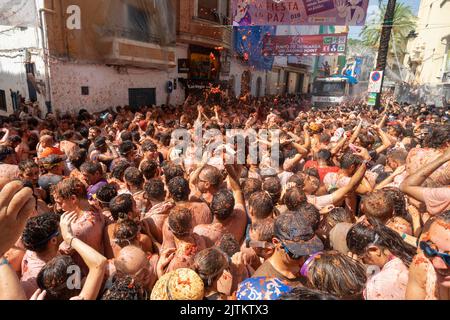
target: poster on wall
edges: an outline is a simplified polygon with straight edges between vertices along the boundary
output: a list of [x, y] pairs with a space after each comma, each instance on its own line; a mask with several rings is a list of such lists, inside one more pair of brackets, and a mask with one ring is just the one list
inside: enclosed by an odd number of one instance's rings
[[232, 0], [232, 8], [233, 26], [274, 25], [312, 25], [363, 26], [366, 19], [369, 0]]
[[342, 34], [308, 35], [300, 36], [281, 36], [277, 35], [273, 36], [266, 36], [264, 39], [263, 50], [263, 54], [267, 56], [293, 56], [298, 55], [298, 56], [321, 55], [344, 55], [346, 51], [347, 38], [348, 34], [344, 33]]

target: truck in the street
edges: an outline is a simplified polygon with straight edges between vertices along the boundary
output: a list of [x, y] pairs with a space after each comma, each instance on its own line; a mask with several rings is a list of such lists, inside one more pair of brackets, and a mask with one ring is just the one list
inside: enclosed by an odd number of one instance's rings
[[312, 98], [312, 103], [313, 107], [324, 108], [334, 106], [342, 103], [345, 99], [353, 94], [353, 88], [357, 81], [354, 77], [335, 75], [335, 76], [325, 77], [317, 77], [313, 83]]

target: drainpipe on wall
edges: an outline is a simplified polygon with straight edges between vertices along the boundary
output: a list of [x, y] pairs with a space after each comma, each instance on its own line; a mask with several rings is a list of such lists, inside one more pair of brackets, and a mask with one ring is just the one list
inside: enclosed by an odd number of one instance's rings
[[44, 23], [43, 12], [48, 13], [55, 14], [56, 12], [52, 10], [45, 8], [41, 8], [39, 11], [40, 26], [42, 45], [43, 50], [44, 54], [45, 76], [46, 88], [46, 102], [47, 112], [52, 112], [51, 97], [51, 87], [49, 73], [49, 60], [48, 56], [49, 56], [47, 51], [45, 37]]

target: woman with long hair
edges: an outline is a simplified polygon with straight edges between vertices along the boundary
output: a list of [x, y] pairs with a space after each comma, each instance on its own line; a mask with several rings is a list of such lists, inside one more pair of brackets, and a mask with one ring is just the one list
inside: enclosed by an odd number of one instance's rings
[[405, 299], [406, 289], [408, 281], [408, 268], [416, 252], [416, 248], [406, 243], [398, 233], [380, 223], [374, 219], [370, 219], [370, 224], [362, 222], [355, 225], [350, 229], [347, 235], [347, 245], [351, 252], [356, 255], [376, 273], [368, 279], [364, 293], [365, 300], [401, 300]]

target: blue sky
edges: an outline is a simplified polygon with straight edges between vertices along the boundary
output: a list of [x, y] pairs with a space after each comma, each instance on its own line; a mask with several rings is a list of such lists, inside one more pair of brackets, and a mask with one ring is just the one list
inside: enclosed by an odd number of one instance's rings
[[[420, 2], [420, 0], [397, 0], [397, 2], [403, 3], [410, 6], [413, 10], [413, 12], [417, 14], [419, 8]], [[377, 11], [379, 7], [378, 5], [379, 1], [377, 0], [370, 0], [369, 2], [368, 17], [370, 20], [370, 17], [373, 13]], [[362, 28], [363, 27], [350, 27], [349, 36], [351, 38], [355, 38], [359, 39], [359, 33], [361, 32]], [[387, 0], [383, 0], [383, 3], [387, 3]]]

